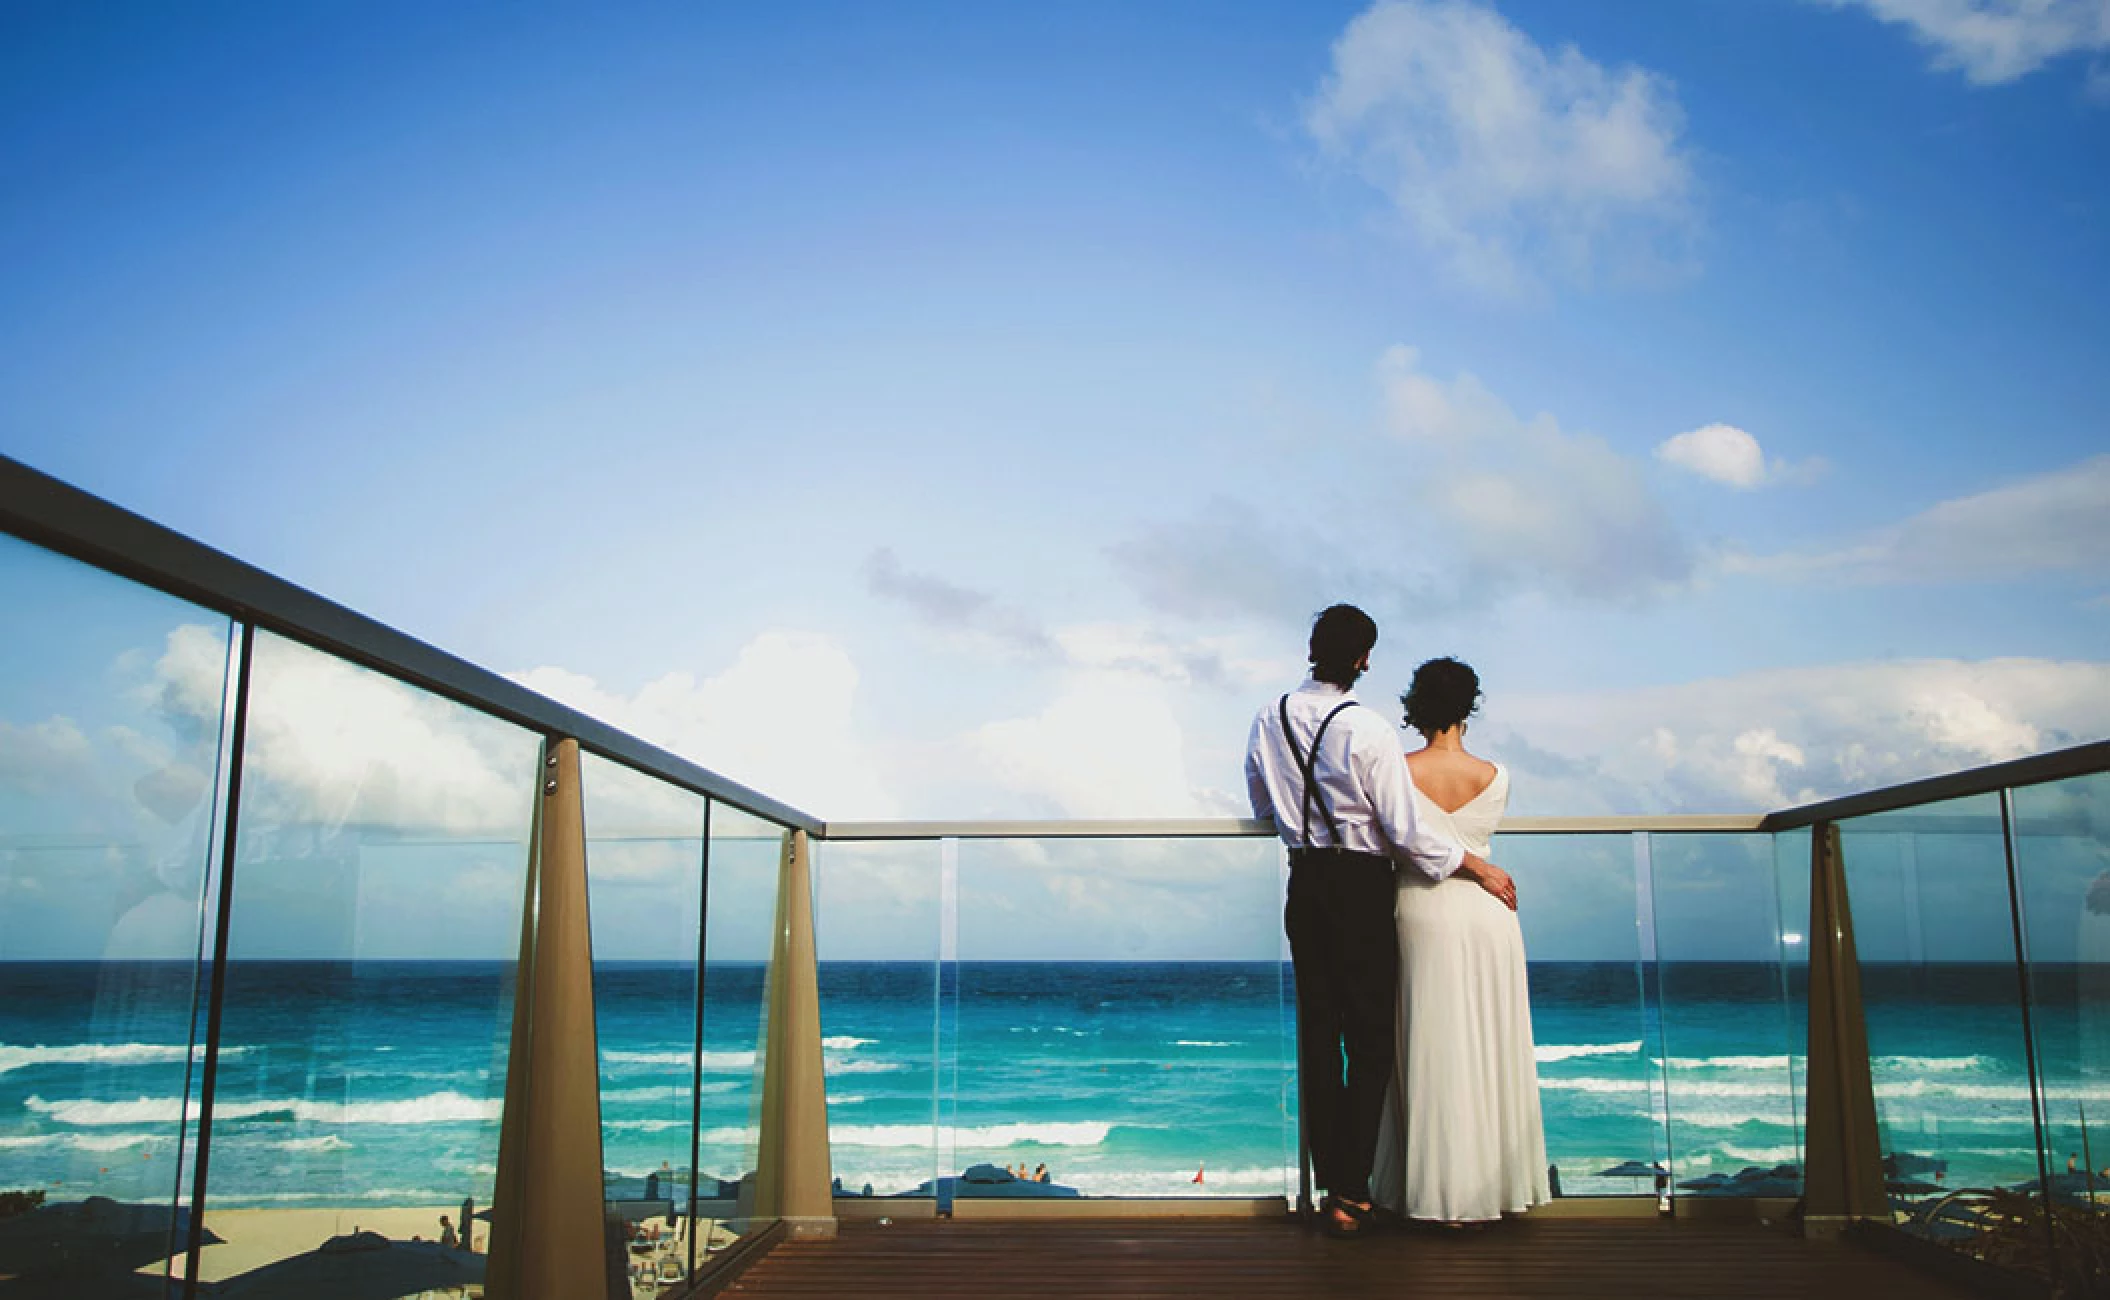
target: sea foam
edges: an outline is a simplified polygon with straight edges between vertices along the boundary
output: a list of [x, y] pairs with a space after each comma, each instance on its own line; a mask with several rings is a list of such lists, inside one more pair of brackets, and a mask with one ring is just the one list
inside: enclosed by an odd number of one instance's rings
[[1699, 1058], [1671, 1057], [1667, 1062], [1671, 1068], [1685, 1070], [1700, 1069], [1771, 1071], [1789, 1069], [1790, 1056], [1782, 1055], [1731, 1055]]
[[1603, 1044], [1551, 1045], [1542, 1044], [1534, 1047], [1534, 1055], [1537, 1062], [1543, 1064], [1583, 1057], [1635, 1054], [1639, 1052], [1642, 1046], [1640, 1039], [1627, 1042]]
[[[183, 1061], [191, 1050], [183, 1045], [126, 1043], [122, 1044], [89, 1044], [24, 1046], [0, 1044], [0, 1074], [41, 1065], [131, 1066]], [[222, 1047], [222, 1058], [242, 1052], [243, 1047]]]
[[[474, 1098], [450, 1091], [395, 1101], [336, 1102], [299, 1099], [231, 1100], [215, 1104], [215, 1123], [279, 1117], [301, 1123], [409, 1125], [492, 1121], [500, 1117], [503, 1103], [500, 1098]], [[24, 1107], [55, 1122], [78, 1126], [101, 1126], [174, 1123], [184, 1117], [184, 1099], [139, 1097], [129, 1101], [47, 1100], [34, 1095], [25, 1100]]]
[[[1038, 1123], [1015, 1123], [965, 1127], [951, 1130], [952, 1145], [957, 1149], [991, 1150], [1024, 1147], [1091, 1147], [1103, 1144], [1114, 1126], [1110, 1123], [1090, 1121]], [[929, 1123], [912, 1124], [832, 1125], [829, 1133], [831, 1145], [845, 1147], [886, 1148], [930, 1147], [938, 1131]], [[706, 1136], [711, 1141], [721, 1143], [737, 1140], [733, 1130], [717, 1130]]]

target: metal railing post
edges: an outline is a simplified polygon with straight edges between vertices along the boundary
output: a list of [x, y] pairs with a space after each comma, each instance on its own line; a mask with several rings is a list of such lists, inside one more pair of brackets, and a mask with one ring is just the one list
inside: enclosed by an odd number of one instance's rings
[[1838, 825], [1827, 821], [1812, 828], [1810, 947], [1804, 1232], [1811, 1237], [1835, 1236], [1856, 1219], [1891, 1219], [1883, 1173], [1857, 958]]
[[486, 1284], [491, 1300], [612, 1300], [604, 1202], [600, 1106], [579, 746], [566, 737], [547, 744], [532, 839]]
[[792, 1236], [829, 1238], [835, 1235], [825, 1081], [820, 1022], [808, 835], [803, 830], [786, 832], [780, 868], [776, 923], [768, 975], [767, 1022], [755, 1205], [758, 1216], [781, 1219]]

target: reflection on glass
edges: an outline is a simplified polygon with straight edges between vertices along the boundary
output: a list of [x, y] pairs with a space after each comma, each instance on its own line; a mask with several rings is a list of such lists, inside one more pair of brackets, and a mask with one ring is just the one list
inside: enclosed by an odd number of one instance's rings
[[539, 744], [532, 734], [288, 641], [260, 633], [255, 642], [242, 798], [238, 816], [225, 998], [209, 1170], [207, 1227], [227, 1243], [205, 1249], [200, 1275], [209, 1282], [283, 1258], [259, 1294], [307, 1295], [314, 1252], [331, 1238], [366, 1232], [397, 1243], [405, 1271], [437, 1288], [479, 1278], [497, 1151]]
[[0, 1217], [30, 1216], [45, 1228], [31, 1241], [11, 1238], [0, 1273], [52, 1280], [50, 1294], [116, 1292], [124, 1278], [98, 1284], [97, 1276], [140, 1270], [159, 1275], [187, 1241], [185, 1097], [192, 1095], [192, 1026], [212, 843], [230, 626], [221, 617], [10, 538], [0, 537], [0, 606], [9, 612], [0, 644]]
[[1681, 1193], [1714, 1196], [1800, 1196], [1802, 1149], [1791, 1077], [1792, 1023], [1784, 1000], [1783, 939], [1772, 835], [1679, 833], [1650, 835], [1654, 920], [1665, 1046], [1673, 1178]]
[[588, 754], [582, 758], [596, 1028], [600, 1059], [604, 1192], [610, 1214], [623, 1224], [633, 1296], [650, 1297], [683, 1284], [694, 1268], [697, 1249], [689, 1212], [696, 1078], [698, 945], [701, 921], [705, 799]]
[[1295, 1155], [1290, 1089], [1293, 1064], [1282, 1030], [1287, 971], [1282, 959], [1280, 846], [1271, 839], [964, 841], [959, 846], [957, 1089], [953, 1145], [961, 1196], [1093, 1196], [1282, 1195]]
[[757, 1227], [752, 1202], [765, 1048], [767, 982], [784, 828], [719, 802], [710, 809], [703, 1008], [703, 1037], [697, 1193], [699, 1252], [716, 1251], [729, 1237]]
[[1631, 835], [1501, 835], [1494, 841], [1494, 859], [1516, 878], [1528, 969], [1546, 1146], [1559, 1196], [1654, 1195], [1665, 1156], [1663, 1131], [1651, 1112], [1651, 1082], [1656, 1066], [1644, 1046], [1649, 1037], [1640, 972], [1639, 902]]
[[1939, 1221], [1945, 1192], [1960, 1188], [1997, 1188], [2036, 1178], [2037, 1163], [1999, 799], [1989, 794], [1842, 822], [1842, 849], [1858, 954], [1876, 1107], [1893, 1204], [1911, 1227], [1939, 1236], [1951, 1226]]
[[937, 1169], [935, 1067], [940, 886], [940, 845], [930, 841], [898, 843], [831, 843], [821, 846], [816, 865], [816, 939], [832, 1162], [840, 1195], [930, 1195]]
[[2025, 914], [2037, 1060], [2045, 1105], [2045, 1154], [2052, 1177], [2052, 1194], [2066, 1205], [2110, 1204], [2110, 1059], [2110, 772], [2014, 790], [2012, 804], [2017, 872]]

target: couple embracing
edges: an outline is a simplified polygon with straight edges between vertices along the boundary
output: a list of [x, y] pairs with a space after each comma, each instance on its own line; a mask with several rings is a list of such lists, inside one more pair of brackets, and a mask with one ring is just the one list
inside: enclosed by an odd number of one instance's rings
[[1446, 658], [1421, 665], [1403, 702], [1426, 747], [1404, 756], [1393, 727], [1352, 693], [1378, 637], [1374, 621], [1352, 605], [1335, 605], [1317, 616], [1310, 639], [1311, 678], [1258, 713], [1249, 740], [1245, 771], [1254, 815], [1274, 822], [1291, 863], [1285, 918], [1296, 983], [1300, 1095], [1326, 1230], [1341, 1237], [1369, 1231], [1378, 1205], [1406, 1218], [1453, 1224], [1491, 1221], [1548, 1200], [1549, 1190], [1515, 882], [1484, 856], [1507, 799], [1508, 770], [1467, 754], [1461, 739], [1480, 692], [1472, 669]]

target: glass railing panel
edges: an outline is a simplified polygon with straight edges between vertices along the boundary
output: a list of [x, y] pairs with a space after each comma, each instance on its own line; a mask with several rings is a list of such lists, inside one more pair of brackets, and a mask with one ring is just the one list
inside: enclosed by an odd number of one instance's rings
[[2044, 1150], [2053, 1198], [2066, 1207], [2110, 1206], [2110, 1046], [2110, 772], [2014, 790], [2011, 798], [2017, 875], [2023, 902], [2037, 1062], [2044, 1100]]
[[1654, 924], [1661, 996], [1673, 1184], [1683, 1195], [1793, 1197], [1800, 1196], [1802, 1155], [1791, 1068], [1795, 1048], [1783, 977], [1784, 940], [1772, 835], [1754, 833], [1662, 833], [1650, 835]]
[[0, 536], [0, 606], [9, 612], [0, 645], [0, 1219], [8, 1220], [0, 1271], [48, 1294], [117, 1294], [130, 1279], [97, 1277], [140, 1270], [158, 1275], [187, 1242], [187, 1099], [194, 1098], [193, 1027], [205, 933], [229, 636], [226, 619], [19, 541]]
[[1664, 1133], [1655, 1116], [1650, 1089], [1657, 1066], [1646, 1045], [1651, 1036], [1641, 975], [1640, 904], [1634, 836], [1612, 835], [1503, 835], [1493, 845], [1494, 859], [1518, 879], [1519, 917], [1525, 941], [1546, 1148], [1562, 1196], [1654, 1195], [1667, 1172]]
[[235, 857], [217, 1093], [213, 1104], [206, 1227], [224, 1243], [205, 1248], [200, 1275], [209, 1282], [255, 1273], [243, 1295], [309, 1295], [309, 1265], [292, 1259], [359, 1232], [394, 1243], [404, 1270], [436, 1289], [480, 1278], [496, 1167], [531, 827], [540, 777], [538, 736], [294, 642], [259, 632], [255, 641]]
[[820, 846], [816, 859], [816, 934], [819, 988], [833, 1166], [839, 1196], [931, 1196], [938, 1176], [936, 1068], [941, 848], [934, 840], [891, 843], [831, 843]]
[[1910, 1229], [1936, 1237], [1965, 1231], [1945, 1194], [1956, 1189], [1997, 1189], [2037, 1177], [2036, 1147], [1999, 797], [1992, 793], [1841, 822], [1841, 843], [1857, 951], [1878, 1122], [1892, 1205]]
[[1799, 1146], [1806, 1150], [1807, 1055], [1809, 1035], [1810, 887], [1812, 832], [1807, 828], [1775, 833], [1773, 848], [1776, 893], [1782, 930], [1780, 977], [1788, 1025], [1790, 1102]]
[[1052, 1196], [1280, 1196], [1294, 1191], [1293, 1053], [1284, 1032], [1287, 971], [1281, 934], [1282, 848], [1273, 839], [963, 840], [958, 844], [957, 1097], [951, 1144], [960, 1181], [940, 1188], [967, 1197]]
[[713, 803], [709, 825], [702, 1067], [697, 1183], [699, 1265], [760, 1224], [755, 1217], [753, 1200], [767, 1024], [766, 999], [785, 828], [721, 803]]
[[696, 1245], [690, 1201], [699, 1078], [697, 999], [703, 891], [705, 798], [589, 754], [582, 761], [594, 983], [595, 1027], [599, 1053], [604, 1192], [608, 1214], [623, 1225], [633, 1294], [647, 1298], [684, 1281], [694, 1269]]

